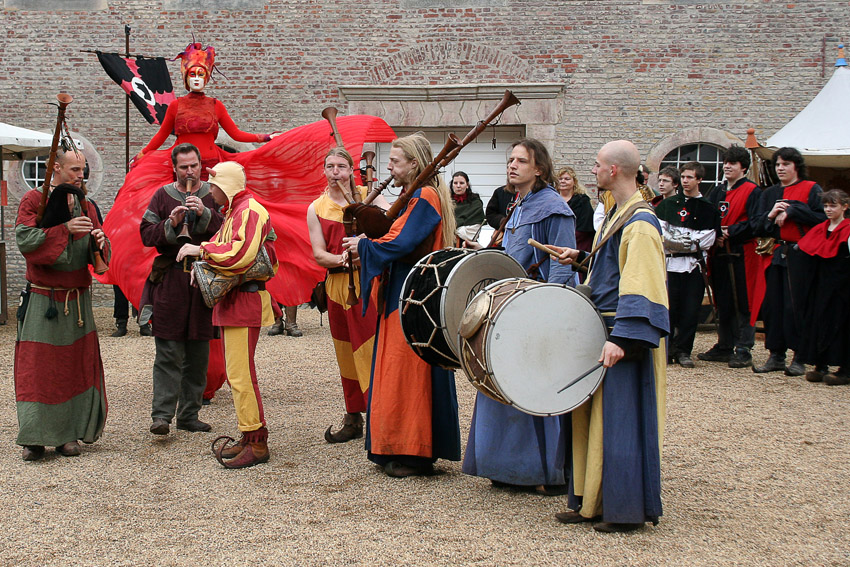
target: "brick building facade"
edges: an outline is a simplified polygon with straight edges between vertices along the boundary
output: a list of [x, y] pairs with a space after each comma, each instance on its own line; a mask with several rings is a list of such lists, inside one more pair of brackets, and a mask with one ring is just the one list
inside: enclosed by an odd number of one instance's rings
[[[107, 210], [122, 181], [124, 170], [124, 95], [86, 50], [123, 51], [123, 24], [132, 25], [131, 53], [174, 57], [192, 38], [215, 47], [222, 76], [216, 76], [206, 92], [224, 101], [237, 124], [245, 131], [264, 132], [286, 129], [319, 119], [322, 108], [333, 104], [343, 113], [369, 112], [384, 117], [391, 126], [456, 127], [461, 135], [491, 108], [506, 86], [515, 90], [524, 105], [505, 114], [504, 123], [523, 126], [526, 133], [548, 143], [558, 165], [575, 165], [584, 183], [593, 186], [589, 171], [598, 147], [613, 138], [633, 139], [653, 171], [668, 152], [683, 144], [701, 142], [721, 147], [742, 142], [751, 126], [763, 141], [802, 109], [830, 78], [839, 40], [847, 37], [850, 1], [775, 2], [766, 0], [707, 3], [696, 0], [565, 0], [537, 3], [520, 0], [388, 0], [344, 3], [326, 0], [217, 0], [215, 11], [199, 0], [3, 0], [3, 33], [0, 37], [0, 121], [48, 132], [53, 126], [56, 111], [46, 105], [63, 89], [75, 96], [68, 123], [86, 140], [94, 177], [90, 183], [92, 195]], [[11, 296], [23, 280], [23, 262], [14, 245], [14, 216], [22, 186], [19, 163], [6, 162], [11, 192], [5, 218]], [[131, 111], [131, 155], [136, 153], [157, 130]], [[177, 62], [170, 64], [175, 87], [182, 85]]]

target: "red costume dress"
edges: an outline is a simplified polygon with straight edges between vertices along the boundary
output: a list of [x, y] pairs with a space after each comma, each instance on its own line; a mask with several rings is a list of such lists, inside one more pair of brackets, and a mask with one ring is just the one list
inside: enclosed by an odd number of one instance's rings
[[247, 133], [240, 130], [229, 115], [223, 103], [202, 93], [191, 92], [169, 104], [165, 117], [158, 132], [141, 152], [145, 155], [160, 148], [172, 132], [177, 136], [177, 143], [191, 143], [200, 150], [202, 158], [202, 178], [207, 179], [205, 167], [212, 167], [219, 162], [229, 159], [226, 152], [214, 144], [220, 127], [235, 141], [249, 143], [267, 142], [271, 139], [269, 135]]

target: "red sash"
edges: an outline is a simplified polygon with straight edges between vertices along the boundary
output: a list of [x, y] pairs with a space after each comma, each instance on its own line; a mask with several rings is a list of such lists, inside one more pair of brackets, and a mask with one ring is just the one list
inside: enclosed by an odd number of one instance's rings
[[[783, 198], [787, 200], [799, 201], [807, 204], [810, 192], [815, 183], [814, 181], [798, 181], [797, 183], [783, 188]], [[790, 242], [798, 242], [802, 236], [806, 233], [805, 227], [789, 219], [780, 229], [780, 239]]]
[[723, 226], [730, 226], [748, 220], [746, 205], [747, 200], [752, 192], [757, 187], [752, 181], [745, 181], [737, 187], [726, 191], [726, 200], [729, 204], [728, 211], [721, 221]]

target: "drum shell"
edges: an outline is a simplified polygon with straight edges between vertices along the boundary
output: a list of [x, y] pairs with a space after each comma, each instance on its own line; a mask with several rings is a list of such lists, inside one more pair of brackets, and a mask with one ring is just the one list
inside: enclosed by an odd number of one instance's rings
[[[469, 380], [479, 391], [495, 400], [515, 407], [528, 414], [544, 416], [565, 414], [583, 404], [600, 384], [605, 372], [604, 367], [594, 370], [562, 392], [558, 391], [595, 366], [607, 338], [604, 320], [588, 298], [571, 288], [560, 284], [545, 284], [524, 278], [497, 282], [488, 286], [471, 301], [466, 311], [474, 311], [478, 302], [488, 302], [485, 321], [469, 337], [458, 336], [461, 354], [460, 362]], [[523, 320], [533, 324], [519, 325]]]
[[420, 357], [430, 364], [450, 369], [460, 368], [458, 354], [457, 331], [463, 311], [471, 298], [478, 290], [496, 280], [523, 275], [524, 271], [518, 262], [503, 252], [493, 249], [476, 251], [456, 248], [449, 248], [434, 252], [421, 259], [409, 272], [402, 287], [399, 303], [402, 331], [407, 342]]

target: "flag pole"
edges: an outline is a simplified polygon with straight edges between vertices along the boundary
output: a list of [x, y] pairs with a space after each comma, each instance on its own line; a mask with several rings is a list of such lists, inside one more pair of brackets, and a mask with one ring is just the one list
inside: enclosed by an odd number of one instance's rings
[[[130, 135], [130, 95], [127, 93], [125, 101], [125, 176], [129, 171], [130, 150], [129, 149], [130, 143], [129, 139]], [[125, 24], [124, 28], [125, 38], [125, 51], [126, 57], [130, 58], [130, 38], [131, 28], [129, 24]]]

